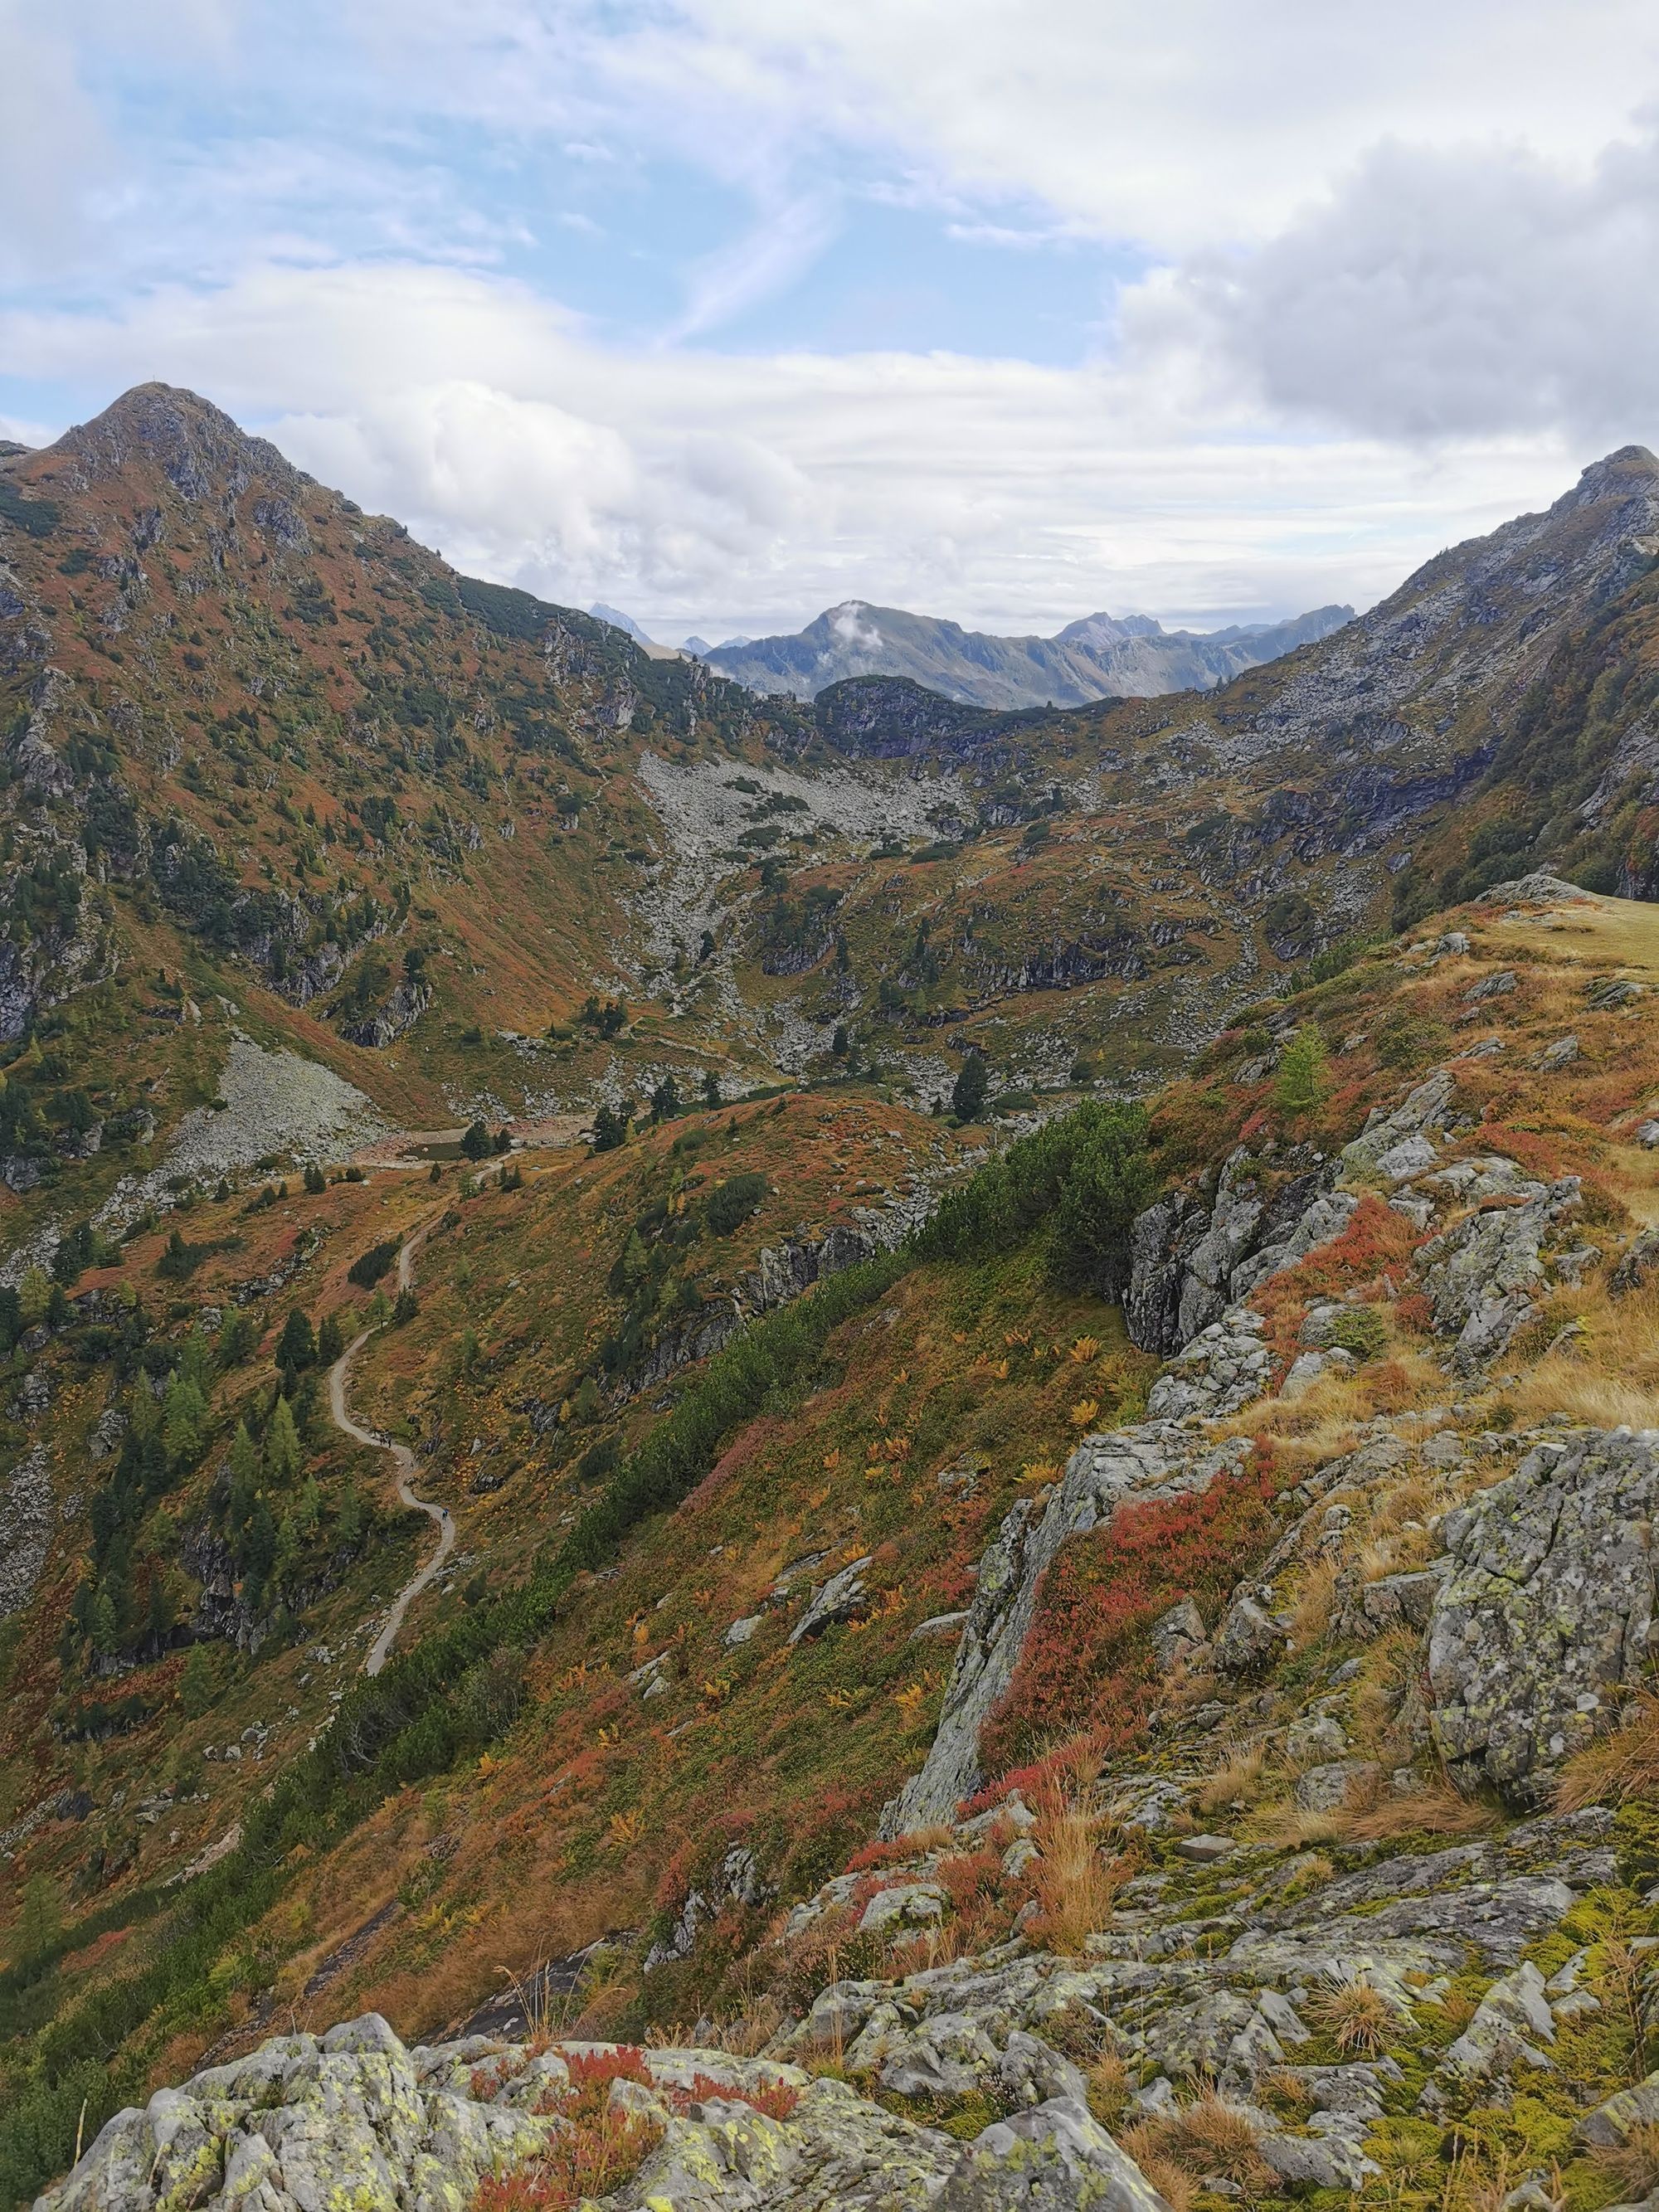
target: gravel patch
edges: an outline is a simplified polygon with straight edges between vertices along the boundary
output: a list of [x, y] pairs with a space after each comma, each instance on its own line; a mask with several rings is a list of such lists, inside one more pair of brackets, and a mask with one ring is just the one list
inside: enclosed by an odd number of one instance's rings
[[149, 1205], [166, 1210], [173, 1200], [175, 1181], [211, 1182], [241, 1172], [270, 1154], [289, 1153], [301, 1164], [338, 1159], [358, 1146], [390, 1133], [390, 1127], [366, 1095], [323, 1065], [306, 1060], [289, 1048], [269, 1053], [240, 1033], [232, 1041], [219, 1088], [222, 1106], [195, 1109], [180, 1121], [163, 1163], [142, 1178], [125, 1178], [98, 1213], [100, 1226], [125, 1223]]
[[[647, 752], [639, 764], [641, 784], [663, 823], [669, 854], [631, 902], [644, 927], [647, 966], [671, 967], [677, 951], [694, 957], [704, 928], [720, 937], [733, 917], [753, 901], [750, 891], [723, 901], [720, 887], [738, 865], [719, 856], [737, 848], [739, 835], [762, 821], [775, 823], [786, 834], [776, 852], [787, 860], [790, 832], [813, 830], [866, 852], [889, 837], [930, 837], [939, 834], [935, 817], [959, 817], [967, 807], [961, 779], [953, 773], [921, 777], [874, 768], [861, 775], [848, 769], [812, 775], [773, 766], [747, 769], [730, 762], [680, 766]], [[750, 1026], [753, 1018], [732, 983], [725, 945], [698, 974], [716, 978], [722, 1012]], [[763, 811], [768, 795], [799, 800], [798, 811], [770, 815]], [[737, 776], [762, 787], [759, 793], [736, 788]]]

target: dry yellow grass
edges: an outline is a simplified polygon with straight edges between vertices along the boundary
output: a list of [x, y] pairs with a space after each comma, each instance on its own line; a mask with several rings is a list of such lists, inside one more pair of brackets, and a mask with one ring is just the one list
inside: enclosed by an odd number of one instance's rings
[[1310, 2008], [1315, 2021], [1329, 2031], [1340, 2050], [1366, 2057], [1382, 2053], [1398, 2023], [1394, 2008], [1381, 1991], [1362, 1981], [1352, 1980], [1319, 1996]]
[[1482, 1833], [1495, 1818], [1489, 1807], [1465, 1797], [1449, 1785], [1429, 1783], [1395, 1796], [1383, 1796], [1378, 1788], [1353, 1787], [1347, 1803], [1327, 1809], [1305, 1810], [1286, 1798], [1263, 1806], [1249, 1816], [1244, 1831], [1251, 1839], [1283, 1848], [1301, 1849], [1326, 1843], [1348, 1847], [1388, 1841], [1418, 1833], [1455, 1838]]
[[1260, 2154], [1258, 2127], [1251, 2116], [1208, 2091], [1179, 2110], [1144, 2121], [1124, 2132], [1123, 2145], [1146, 2172], [1149, 2159], [1164, 2161], [1194, 2179], [1216, 2174], [1255, 2194], [1275, 2186], [1274, 2172]]
[[1659, 1288], [1650, 1288], [1615, 1298], [1601, 1281], [1590, 1281], [1580, 1291], [1552, 1301], [1552, 1316], [1563, 1327], [1570, 1318], [1582, 1323], [1585, 1332], [1534, 1363], [1505, 1394], [1521, 1425], [1557, 1416], [1602, 1427], [1626, 1425], [1637, 1428], [1659, 1426]]
[[1086, 2078], [1086, 2100], [1092, 2116], [1109, 2130], [1117, 2128], [1128, 2100], [1128, 2075], [1123, 2061], [1115, 2051], [1108, 2050], [1099, 2054], [1088, 2069]]
[[1620, 1726], [1570, 1758], [1565, 1764], [1556, 1793], [1556, 1804], [1560, 1810], [1574, 1811], [1595, 1803], [1618, 1803], [1629, 1797], [1650, 1796], [1659, 1790], [1659, 1695], [1644, 1690], [1637, 1694]]
[[1291, 1641], [1294, 1650], [1300, 1653], [1320, 1643], [1329, 1631], [1332, 1610], [1340, 1570], [1336, 1559], [1322, 1559], [1315, 1562], [1304, 1573], [1291, 1609]]
[[1647, 2124], [1635, 2127], [1622, 2144], [1599, 2148], [1590, 2154], [1602, 2179], [1613, 2189], [1621, 2202], [1639, 2203], [1659, 2186], [1659, 2125]]
[[1057, 1798], [1041, 1809], [1034, 1838], [1041, 1855], [1034, 1867], [1034, 1887], [1040, 1914], [1037, 1927], [1046, 1945], [1066, 1956], [1082, 1953], [1088, 1936], [1109, 1926], [1115, 1895], [1133, 1870], [1134, 1861], [1127, 1852], [1109, 1856], [1100, 1847], [1111, 1826], [1101, 1809], [1087, 1797], [1069, 1802]]
[[1253, 1804], [1261, 1793], [1266, 1760], [1265, 1747], [1259, 1742], [1233, 1748], [1224, 1763], [1206, 1779], [1197, 1793], [1196, 1802], [1200, 1811], [1208, 1814]]

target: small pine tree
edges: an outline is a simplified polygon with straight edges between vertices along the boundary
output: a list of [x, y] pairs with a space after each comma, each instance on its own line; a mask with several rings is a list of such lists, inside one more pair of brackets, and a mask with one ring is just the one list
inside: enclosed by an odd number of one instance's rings
[[264, 1463], [267, 1480], [276, 1486], [286, 1488], [297, 1476], [302, 1460], [302, 1450], [292, 1410], [286, 1396], [277, 1396], [264, 1437]]
[[346, 1340], [338, 1312], [331, 1311], [324, 1317], [318, 1331], [317, 1347], [319, 1364], [331, 1366], [342, 1356]]
[[275, 1352], [276, 1364], [282, 1368], [300, 1370], [314, 1364], [318, 1355], [318, 1346], [310, 1320], [301, 1309], [296, 1307], [289, 1312]]
[[578, 1421], [586, 1424], [597, 1419], [601, 1408], [601, 1402], [597, 1384], [592, 1374], [584, 1376], [572, 1401], [573, 1417]]
[[41, 1960], [54, 1948], [62, 1935], [62, 1917], [57, 1890], [45, 1873], [35, 1873], [25, 1885], [16, 1939], [16, 1954], [19, 1964], [30, 1964]]
[[619, 1262], [619, 1273], [623, 1285], [629, 1290], [635, 1287], [645, 1278], [649, 1263], [647, 1249], [636, 1226], [632, 1226], [629, 1231]]
[[413, 1319], [419, 1311], [418, 1299], [413, 1290], [406, 1286], [398, 1291], [393, 1308], [392, 1317], [394, 1324], [401, 1325]]
[[362, 1497], [356, 1485], [352, 1484], [347, 1486], [341, 1499], [336, 1522], [335, 1536], [337, 1547], [354, 1555], [362, 1543], [366, 1522]]
[[101, 1656], [112, 1656], [118, 1649], [119, 1638], [118, 1621], [115, 1607], [108, 1589], [100, 1587], [96, 1592], [92, 1601], [88, 1624], [88, 1637], [94, 1650]]
[[953, 1087], [951, 1101], [952, 1111], [960, 1121], [969, 1121], [977, 1119], [984, 1106], [988, 1090], [988, 1073], [984, 1059], [976, 1048], [969, 1050]]
[[169, 1462], [175, 1468], [188, 1466], [201, 1454], [203, 1426], [207, 1414], [206, 1401], [199, 1385], [181, 1370], [169, 1382], [163, 1402], [161, 1438]]
[[310, 1164], [304, 1169], [303, 1185], [306, 1192], [312, 1194], [319, 1194], [326, 1190], [326, 1179], [322, 1169], [315, 1164]]
[[711, 1069], [706, 1071], [702, 1079], [702, 1089], [703, 1103], [707, 1109], [718, 1109], [723, 1103], [719, 1079], [715, 1072]]
[[595, 1113], [592, 1150], [596, 1153], [618, 1148], [627, 1141], [630, 1117], [612, 1109], [603, 1102]]
[[1318, 1111], [1329, 1096], [1331, 1086], [1325, 1041], [1316, 1023], [1304, 1023], [1283, 1052], [1274, 1079], [1273, 1101], [1280, 1114], [1289, 1119], [1303, 1119]]
[[227, 1369], [238, 1365], [250, 1357], [258, 1341], [258, 1328], [252, 1316], [244, 1311], [232, 1310], [226, 1313], [221, 1326], [217, 1343], [217, 1358], [222, 1367]]

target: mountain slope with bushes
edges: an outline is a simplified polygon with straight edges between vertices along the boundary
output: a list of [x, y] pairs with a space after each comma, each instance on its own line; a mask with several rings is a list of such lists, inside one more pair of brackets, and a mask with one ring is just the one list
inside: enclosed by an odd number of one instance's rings
[[[713, 2160], [766, 2204], [805, 2202], [858, 2142], [894, 2160], [845, 2201], [920, 2207], [940, 2185], [1008, 2204], [1024, 2159], [1188, 2203], [1323, 2190], [1392, 2200], [1442, 2190], [1449, 2141], [1465, 2191], [1537, 2181], [1589, 2208], [1620, 2200], [1642, 2152], [1652, 1723], [1639, 1676], [1654, 1593], [1645, 1547], [1658, 1353], [1652, 910], [1535, 878], [1263, 1010], [1151, 1109], [1094, 1106], [1023, 1139], [951, 1189], [916, 1240], [854, 1261], [747, 1325], [641, 1427], [623, 1397], [618, 1455], [552, 1478], [566, 1508], [471, 1483], [471, 1450], [433, 1460], [475, 1586], [459, 1612], [437, 1594], [405, 1656], [345, 1694], [313, 1751], [287, 1753], [226, 1857], [169, 1893], [161, 1829], [56, 1932], [82, 1828], [71, 1809], [33, 1832], [32, 1954], [11, 1980], [9, 2172], [31, 2188], [70, 2149], [74, 2115], [256, 2048], [277, 2027], [380, 2012], [408, 2045], [477, 2016], [500, 2024], [453, 2057], [336, 2039], [343, 2079], [370, 2048], [501, 2120], [425, 2111], [465, 2177], [518, 2161], [545, 2203], [609, 2108], [639, 2123], [607, 2179], [635, 2205]], [[699, 1121], [624, 1151], [647, 1203], [630, 1227], [607, 1195], [593, 1214], [624, 1261], [732, 1179], [694, 1180], [710, 1147], [776, 1141], [801, 1156], [805, 1102]], [[422, 1258], [422, 1310], [384, 1340], [397, 1368], [444, 1286], [513, 1281], [515, 1229], [557, 1184], [463, 1194]], [[486, 1322], [446, 1400], [457, 1439], [546, 1354]], [[157, 2106], [94, 2147], [79, 2201], [125, 2206], [121, 2162], [162, 2141]], [[234, 2090], [196, 2126], [216, 2173], [249, 2126]], [[416, 2146], [346, 2102], [337, 2148], [369, 2138], [395, 2173]], [[287, 2050], [275, 2111], [308, 2095], [305, 2038]], [[276, 1657], [294, 1703], [316, 1660]], [[292, 2137], [258, 2120], [279, 2175]]]

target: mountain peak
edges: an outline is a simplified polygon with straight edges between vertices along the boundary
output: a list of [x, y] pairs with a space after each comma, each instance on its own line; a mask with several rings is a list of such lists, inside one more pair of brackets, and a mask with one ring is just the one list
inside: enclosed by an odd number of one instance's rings
[[160, 468], [179, 495], [189, 501], [240, 496], [255, 477], [290, 495], [307, 481], [268, 441], [246, 432], [222, 409], [190, 390], [153, 380], [131, 388], [92, 421], [72, 428], [48, 450], [46, 458], [69, 460], [84, 483], [121, 475], [134, 464]]

